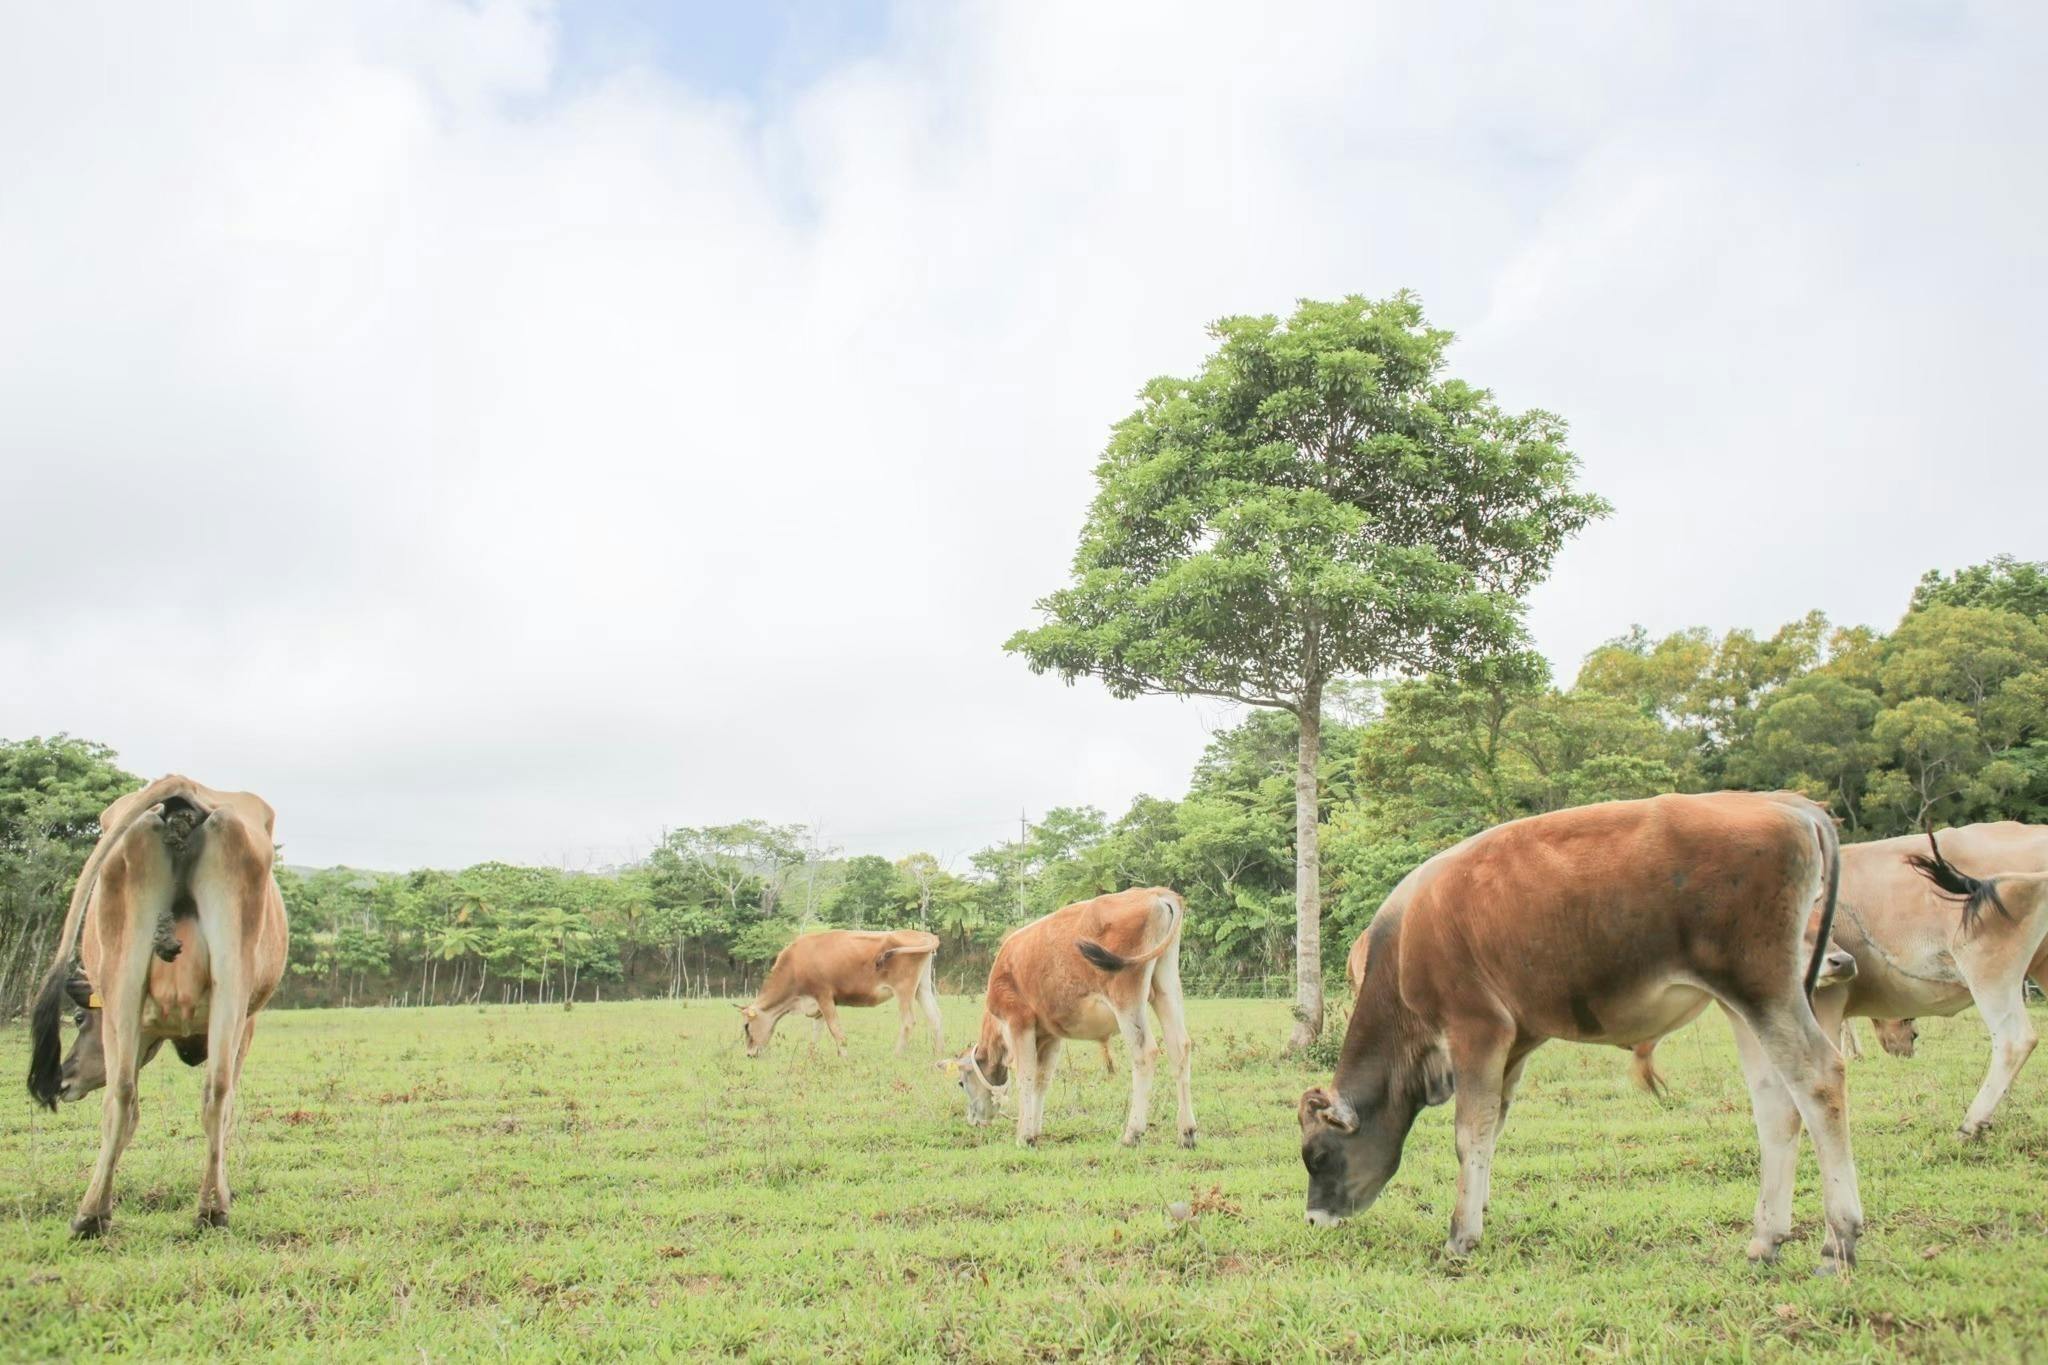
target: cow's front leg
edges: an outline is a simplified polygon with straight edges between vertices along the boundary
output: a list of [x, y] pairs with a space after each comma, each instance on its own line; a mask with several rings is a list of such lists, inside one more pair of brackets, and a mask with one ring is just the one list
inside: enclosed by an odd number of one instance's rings
[[1468, 1256], [1480, 1243], [1490, 1188], [1491, 1166], [1502, 1119], [1509, 1040], [1490, 1031], [1450, 1040], [1454, 1084], [1456, 1145], [1460, 1165], [1455, 1205], [1445, 1252], [1454, 1259]]
[[1039, 1037], [1036, 1050], [1037, 1054], [1032, 1105], [1034, 1131], [1033, 1136], [1034, 1143], [1042, 1133], [1047, 1099], [1053, 1080], [1062, 1047], [1062, 1040], [1057, 1036], [1046, 1034]]
[[1017, 1141], [1020, 1146], [1035, 1146], [1039, 1136], [1038, 1102], [1040, 1093], [1037, 1081], [1039, 1053], [1035, 1028], [1012, 1028], [1010, 1036], [1010, 1056], [1012, 1064], [1012, 1084], [1017, 1106]]
[[835, 1004], [831, 999], [821, 996], [818, 1000], [818, 1017], [832, 1037], [839, 1057], [844, 1058], [847, 1054], [846, 1039], [839, 1022]]

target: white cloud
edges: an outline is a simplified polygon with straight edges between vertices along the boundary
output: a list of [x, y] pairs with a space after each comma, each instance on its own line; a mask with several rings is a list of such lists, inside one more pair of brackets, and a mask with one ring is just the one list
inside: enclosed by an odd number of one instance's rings
[[1458, 372], [1571, 418], [1590, 481], [1621, 509], [1565, 555], [1532, 620], [1562, 666], [1630, 622], [1770, 625], [1813, 606], [1884, 624], [1921, 568], [2040, 548], [2023, 513], [2048, 491], [2022, 405], [2041, 364], [2040, 21], [1994, 8], [1918, 30], [1872, 6], [1675, 20], [1622, 5], [1449, 14], [1406, 7], [906, 6], [882, 49], [767, 107], [706, 98], [647, 68], [562, 82], [552, 13], [534, 6], [357, 4], [239, 14], [64, 5], [11, 11], [0, 34], [0, 449], [9, 514], [0, 547], [0, 734], [69, 730], [114, 742], [137, 770], [176, 769], [271, 796], [294, 859], [385, 864], [621, 856], [670, 825], [749, 815], [814, 822], [850, 848], [961, 853], [1003, 833], [1017, 808], [1178, 790], [1216, 709], [1059, 688], [997, 649], [1064, 572], [1103, 434], [1147, 376], [1196, 364], [1211, 316], [1413, 284], [1463, 340]]

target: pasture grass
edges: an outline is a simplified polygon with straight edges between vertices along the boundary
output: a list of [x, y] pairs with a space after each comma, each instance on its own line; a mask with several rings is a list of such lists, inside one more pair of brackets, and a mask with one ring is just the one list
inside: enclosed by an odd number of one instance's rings
[[[1660, 1055], [1674, 1094], [1661, 1104], [1630, 1089], [1622, 1051], [1554, 1044], [1533, 1057], [1499, 1153], [1485, 1245], [1462, 1266], [1441, 1257], [1455, 1178], [1448, 1108], [1423, 1115], [1402, 1170], [1376, 1209], [1333, 1232], [1305, 1227], [1294, 1102], [1322, 1073], [1276, 1055], [1287, 1013], [1278, 1002], [1190, 1001], [1201, 1146], [1178, 1149], [1164, 1067], [1145, 1145], [1117, 1146], [1128, 1076], [1105, 1077], [1093, 1045], [1069, 1046], [1050, 1100], [1045, 1144], [1020, 1151], [1007, 1126], [971, 1131], [921, 1032], [905, 1059], [891, 1056], [895, 1009], [845, 1012], [851, 1057], [808, 1051], [809, 1023], [787, 1020], [764, 1060], [743, 1058], [736, 1014], [723, 1003], [280, 1012], [262, 1018], [248, 1065], [231, 1159], [233, 1228], [195, 1229], [199, 1079], [166, 1051], [144, 1072], [141, 1126], [121, 1170], [112, 1233], [89, 1244], [66, 1235], [97, 1144], [98, 1097], [49, 1117], [18, 1097], [0, 1108], [0, 1351], [12, 1358], [505, 1358], [996, 1359], [1563, 1358], [2016, 1358], [2039, 1352], [2048, 1293], [2047, 1063], [2024, 1075], [1987, 1140], [1965, 1145], [1953, 1132], [1987, 1058], [1977, 1018], [1926, 1021], [1917, 1060], [1870, 1054], [1852, 1065], [1852, 1123], [1869, 1226], [1853, 1277], [1818, 1281], [1819, 1201], [1810, 1147], [1801, 1162], [1796, 1239], [1774, 1269], [1743, 1261], [1757, 1168], [1753, 1127], [1726, 1026], [1714, 1016], [1671, 1038]], [[26, 1032], [0, 1029], [0, 1075], [25, 1072]], [[965, 1040], [977, 1016], [971, 1000], [945, 1000], [949, 1040]]]

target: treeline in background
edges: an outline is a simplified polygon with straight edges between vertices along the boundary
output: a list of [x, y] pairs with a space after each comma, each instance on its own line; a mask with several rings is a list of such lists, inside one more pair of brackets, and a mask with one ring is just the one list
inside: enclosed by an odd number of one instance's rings
[[[1655, 639], [1638, 629], [1595, 650], [1562, 688], [1536, 654], [1500, 656], [1457, 676], [1348, 684], [1328, 698], [1322, 751], [1323, 953], [1331, 975], [1392, 885], [1428, 855], [1496, 822], [1589, 802], [1715, 788], [1798, 789], [1830, 805], [1850, 841], [1984, 819], [2048, 822], [2048, 564], [2002, 557], [1951, 575], [1926, 574], [1893, 632], [1835, 627], [1818, 611], [1766, 635], [1693, 629]], [[899, 858], [822, 856], [802, 826], [753, 821], [673, 831], [640, 863], [596, 872], [486, 863], [456, 871], [307, 870], [286, 863], [279, 874], [293, 929], [285, 1005], [412, 1004], [741, 994], [752, 990], [777, 951], [797, 933], [820, 927], [926, 927], [942, 936], [941, 977], [949, 991], [975, 991], [995, 945], [1011, 927], [1061, 905], [1126, 885], [1167, 884], [1184, 892], [1190, 908], [1181, 960], [1191, 990], [1282, 995], [1290, 988], [1294, 925], [1294, 716], [1262, 710], [1214, 736], [1179, 800], [1142, 794], [1117, 818], [1087, 805], [1051, 809], [1017, 841], [991, 844], [954, 868], [921, 851]], [[140, 783], [104, 744], [62, 736], [0, 742], [0, 1016], [16, 1011], [48, 958], [102, 807]]]

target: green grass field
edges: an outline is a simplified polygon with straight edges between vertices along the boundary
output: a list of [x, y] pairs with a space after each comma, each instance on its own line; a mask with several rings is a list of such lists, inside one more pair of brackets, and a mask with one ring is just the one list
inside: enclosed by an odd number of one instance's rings
[[[96, 1147], [99, 1099], [44, 1116], [17, 1093], [0, 1118], [0, 1352], [27, 1359], [105, 1352], [181, 1359], [267, 1354], [326, 1359], [734, 1355], [747, 1358], [1246, 1359], [1405, 1354], [1491, 1360], [1574, 1356], [2016, 1358], [2037, 1347], [2048, 1302], [2047, 1062], [2024, 1075], [1989, 1139], [1965, 1146], [1952, 1133], [1986, 1059], [1977, 1019], [1928, 1021], [1917, 1060], [1871, 1055], [1851, 1065], [1852, 1117], [1869, 1225], [1855, 1276], [1817, 1281], [1818, 1201], [1810, 1149], [1801, 1166], [1796, 1239], [1777, 1268], [1753, 1269], [1742, 1259], [1756, 1183], [1754, 1131], [1725, 1025], [1713, 1017], [1671, 1038], [1661, 1054], [1675, 1097], [1661, 1104], [1629, 1089], [1623, 1052], [1556, 1044], [1535, 1055], [1500, 1147], [1486, 1244], [1463, 1266], [1441, 1259], [1454, 1179], [1448, 1108], [1420, 1120], [1404, 1168], [1376, 1209], [1333, 1232], [1306, 1228], [1293, 1105], [1317, 1073], [1276, 1057], [1285, 1006], [1264, 1002], [1191, 1001], [1200, 1148], [1174, 1146], [1170, 1083], [1155, 1089], [1152, 1132], [1139, 1150], [1116, 1145], [1128, 1077], [1105, 1078], [1092, 1044], [1067, 1050], [1039, 1150], [1018, 1150], [1007, 1127], [971, 1131], [921, 1036], [911, 1057], [891, 1056], [895, 1010], [847, 1011], [851, 1058], [808, 1052], [809, 1024], [789, 1020], [762, 1061], [742, 1057], [736, 1015], [724, 1004], [280, 1012], [263, 1017], [245, 1077], [231, 1167], [234, 1227], [197, 1231], [198, 1077], [165, 1052], [144, 1074], [142, 1124], [121, 1170], [113, 1232], [99, 1243], [73, 1243], [66, 1228]], [[25, 1070], [26, 1032], [0, 1030], [0, 1072]], [[975, 1005], [947, 999], [949, 1037], [965, 1040]]]

